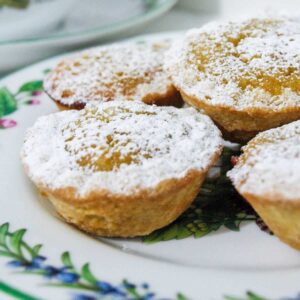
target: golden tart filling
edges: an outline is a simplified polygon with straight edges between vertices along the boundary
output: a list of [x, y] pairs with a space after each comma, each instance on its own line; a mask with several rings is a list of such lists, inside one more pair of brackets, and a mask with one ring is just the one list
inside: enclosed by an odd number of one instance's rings
[[[119, 107], [113, 107], [100, 111], [96, 108], [92, 109], [86, 109], [82, 117], [66, 126], [62, 131], [63, 135], [66, 135], [65, 144], [65, 149], [69, 154], [79, 157], [76, 161], [78, 165], [83, 168], [88, 168], [94, 171], [111, 171], [116, 170], [123, 164], [127, 165], [134, 164], [140, 164], [142, 160], [151, 158], [154, 152], [159, 151], [159, 148], [151, 149], [146, 144], [143, 150], [138, 143], [130, 138], [130, 133], [125, 130], [115, 130], [110, 134], [105, 135], [105, 136], [100, 144], [100, 133], [103, 125], [114, 121], [115, 117], [123, 113], [122, 120], [133, 114], [138, 115], [156, 115], [156, 112], [138, 111], [133, 111]], [[89, 125], [95, 121], [99, 121], [97, 131], [89, 133]], [[80, 129], [80, 135], [76, 136], [76, 135]], [[78, 144], [80, 144], [80, 148], [78, 148]]]
[[22, 159], [30, 177], [37, 185], [53, 189], [71, 187], [75, 189], [80, 196], [98, 189], [107, 190], [113, 193], [129, 194], [142, 189], [152, 188], [164, 180], [183, 177], [191, 170], [203, 171], [208, 168], [213, 158], [220, 153], [222, 146], [222, 139], [219, 131], [208, 117], [200, 113], [193, 108], [179, 109], [172, 107], [164, 107], [150, 106], [135, 102], [112, 101], [104, 103], [99, 106], [89, 106], [80, 111], [73, 110], [57, 113], [39, 118], [33, 127], [28, 130], [22, 152]]

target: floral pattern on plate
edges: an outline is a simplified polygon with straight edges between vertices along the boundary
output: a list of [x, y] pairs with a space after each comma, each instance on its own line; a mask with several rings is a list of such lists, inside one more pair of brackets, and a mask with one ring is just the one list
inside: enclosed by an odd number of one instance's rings
[[8, 118], [6, 116], [11, 114], [17, 110], [22, 106], [27, 105], [36, 105], [40, 104], [39, 96], [42, 94], [43, 88], [43, 82], [39, 80], [27, 82], [20, 87], [16, 93], [14, 93], [5, 87], [0, 87], [0, 129], [6, 129], [14, 127], [18, 124], [14, 119]]
[[[188, 300], [183, 294], [179, 293], [174, 297], [170, 298], [160, 297], [154, 292], [152, 292], [148, 283], [134, 284], [125, 279], [120, 283], [115, 285], [104, 280], [98, 278], [91, 272], [89, 263], [85, 264], [78, 270], [73, 263], [69, 252], [64, 252], [61, 256], [62, 265], [58, 266], [54, 266], [48, 263], [46, 256], [40, 254], [41, 244], [31, 246], [25, 242], [24, 237], [26, 230], [22, 228], [12, 233], [9, 229], [9, 224], [5, 223], [0, 226], [0, 256], [5, 256], [11, 260], [6, 264], [11, 268], [16, 269], [24, 273], [39, 276], [47, 280], [47, 285], [54, 287], [61, 287], [73, 289], [80, 291], [72, 296], [72, 300], [91, 300], [104, 299], [129, 300], [170, 300], [174, 299], [181, 300]], [[4, 290], [0, 283], [0, 290], [10, 294], [17, 291], [7, 288]], [[26, 295], [27, 299], [37, 299], [20, 291], [20, 294]]]

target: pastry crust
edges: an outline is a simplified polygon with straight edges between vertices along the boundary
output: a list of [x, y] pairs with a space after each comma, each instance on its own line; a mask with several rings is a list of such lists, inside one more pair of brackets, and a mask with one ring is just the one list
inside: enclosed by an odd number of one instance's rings
[[153, 189], [144, 190], [135, 195], [128, 196], [112, 194], [108, 192], [100, 192], [91, 194], [84, 198], [77, 199], [69, 189], [65, 189], [56, 191], [49, 191], [40, 187], [40, 192], [49, 199], [58, 213], [69, 223], [74, 225], [84, 231], [101, 236], [114, 237], [131, 237], [147, 235], [157, 229], [165, 226], [171, 223], [187, 209], [195, 198], [199, 191], [207, 171], [201, 172], [192, 171], [183, 178], [179, 179], [170, 180], [163, 182]]
[[299, 250], [300, 250], [300, 190], [299, 186], [300, 146], [300, 120], [287, 125], [260, 133], [243, 148], [243, 153], [239, 159], [237, 164], [228, 174], [237, 190], [253, 207], [269, 227], [282, 241]]
[[[200, 113], [193, 108], [177, 109], [172, 107], [163, 108], [130, 102], [111, 101], [96, 107], [90, 106], [80, 111], [65, 111], [40, 118], [27, 134], [21, 156], [26, 172], [38, 188], [41, 194], [51, 201], [58, 213], [68, 222], [87, 232], [103, 236], [131, 237], [145, 235], [172, 222], [187, 209], [197, 195], [208, 170], [220, 156], [223, 142], [219, 131], [208, 117]], [[42, 146], [47, 140], [47, 147]]]
[[169, 40], [162, 41], [139, 43], [133, 42], [95, 48], [90, 49], [63, 60], [57, 66], [44, 80], [44, 87], [46, 92], [52, 100], [54, 100], [60, 110], [71, 109], [82, 109], [88, 103], [98, 104], [102, 102], [116, 100], [142, 101], [147, 104], [154, 104], [162, 106], [170, 106], [181, 107], [183, 103], [180, 93], [175, 89], [163, 68], [164, 55], [170, 44]]
[[185, 102], [204, 111], [212, 118], [222, 131], [225, 137], [234, 142], [246, 142], [259, 132], [289, 123], [300, 118], [300, 59], [299, 42], [300, 22], [295, 20], [282, 18], [274, 19], [266, 18], [250, 19], [238, 22], [211, 23], [199, 29], [190, 30], [182, 41], [176, 42], [166, 56], [165, 68], [167, 73], [171, 76], [173, 83], [180, 92]]
[[300, 117], [300, 107], [290, 107], [283, 109], [280, 111], [270, 111], [267, 109], [260, 109], [253, 108], [246, 111], [239, 111], [223, 106], [216, 106], [203, 102], [199, 102], [197, 98], [188, 96], [183, 92], [181, 92], [182, 97], [186, 103], [203, 111], [212, 118], [221, 131], [225, 140], [240, 143], [245, 143], [254, 137], [260, 132], [286, 124], [299, 119]]

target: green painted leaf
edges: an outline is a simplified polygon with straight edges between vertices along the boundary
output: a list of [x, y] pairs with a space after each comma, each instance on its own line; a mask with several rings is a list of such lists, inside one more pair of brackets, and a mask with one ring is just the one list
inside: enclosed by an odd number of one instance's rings
[[258, 217], [253, 210], [240, 196], [233, 187], [226, 175], [227, 171], [232, 168], [231, 161], [231, 156], [239, 154], [239, 151], [235, 151], [225, 147], [221, 159], [221, 167], [215, 167], [215, 172], [220, 174], [218, 177], [206, 179], [200, 191], [191, 207], [174, 222], [168, 226], [158, 230], [143, 238], [143, 241], [147, 243], [153, 243], [161, 241], [165, 241], [175, 239], [181, 239], [193, 236], [196, 238], [200, 238], [210, 233], [218, 230], [223, 226], [234, 231], [239, 231], [240, 226], [243, 221], [254, 220]]
[[251, 300], [267, 300], [269, 299], [265, 298], [253, 293], [254, 292], [247, 292], [248, 299]]
[[21, 9], [27, 8], [29, 4], [30, 1], [28, 0], [0, 0], [0, 7], [3, 6], [11, 7]]
[[74, 266], [71, 260], [70, 253], [68, 252], [64, 252], [61, 257], [61, 260], [64, 265], [65, 266], [69, 268], [74, 268]]
[[143, 237], [143, 241], [146, 243], [150, 244], [155, 243], [161, 241], [160, 230], [158, 230], [152, 233], [147, 236]]
[[254, 292], [247, 292], [246, 294], [246, 298], [242, 297], [244, 298], [229, 296], [224, 296], [224, 300], [268, 300], [270, 299], [265, 298], [253, 293]]
[[[8, 295], [9, 297], [9, 299], [30, 300], [38, 300], [38, 298], [32, 296], [19, 289], [14, 287], [7, 284], [2, 281], [0, 281], [0, 288], [1, 294], [4, 293]], [[4, 298], [7, 299], [7, 297]], [[1, 297], [2, 299], [2, 296]]]
[[127, 287], [125, 288], [128, 294], [129, 293], [131, 297], [132, 295], [132, 299], [137, 299], [135, 300], [142, 299], [141, 295], [140, 295], [136, 289], [136, 287], [137, 286], [133, 285], [125, 279], [124, 281], [123, 279], [123, 285]]
[[192, 235], [192, 232], [189, 230], [183, 225], [182, 225], [178, 227], [178, 230], [176, 235], [176, 239], [178, 239], [178, 240], [186, 238]]
[[6, 237], [8, 233], [9, 228], [9, 224], [8, 223], [4, 223], [4, 224], [0, 226], [0, 245], [6, 245]]
[[225, 221], [224, 224], [225, 227], [233, 231], [238, 231], [240, 230], [239, 225], [240, 227], [240, 222], [235, 220], [227, 220], [229, 221]]
[[0, 88], [0, 118], [13, 112], [17, 109], [17, 104], [16, 100], [14, 96], [7, 88], [3, 87], [4, 88]]
[[177, 296], [177, 298], [175, 299], [180, 300], [188, 300], [188, 298], [182, 294], [180, 293], [178, 293]]
[[162, 229], [158, 230], [151, 234], [147, 236], [143, 239], [144, 242], [150, 244], [150, 243], [154, 243], [160, 241], [166, 241], [174, 239], [180, 240], [188, 237], [192, 235], [192, 232], [186, 228], [184, 224], [179, 223], [174, 225], [173, 224]]
[[33, 257], [39, 256], [37, 255], [39, 254], [41, 247], [42, 249], [42, 244], [37, 244], [39, 245], [35, 245], [32, 249], [32, 251]]
[[161, 233], [161, 238], [164, 242], [165, 241], [171, 240], [176, 238], [178, 229], [178, 225], [177, 224], [173, 224], [175, 225], [169, 227], [169, 226], [164, 229]]
[[15, 255], [7, 251], [0, 250], [0, 256], [3, 256], [15, 258]]
[[22, 239], [26, 231], [25, 229], [21, 229], [19, 230], [18, 230], [13, 233], [12, 234], [10, 240], [10, 244], [13, 249], [15, 252], [15, 253], [19, 255], [23, 258], [24, 258], [21, 250], [22, 243]]
[[51, 69], [49, 68], [47, 68], [43, 70], [44, 75], [45, 74], [49, 74], [47, 73], [51, 72]]
[[194, 233], [194, 237], [196, 238], [200, 238], [210, 233], [211, 231], [213, 231], [208, 228], [204, 229], [206, 230], [200, 229], [196, 230]]
[[89, 283], [94, 284], [97, 282], [97, 278], [94, 276], [90, 270], [90, 268], [88, 263], [86, 263], [82, 268], [81, 273], [81, 277]]
[[37, 81], [31, 81], [24, 84], [19, 88], [18, 93], [24, 92], [28, 92], [41, 91], [43, 90], [43, 81], [39, 80], [35, 80]]

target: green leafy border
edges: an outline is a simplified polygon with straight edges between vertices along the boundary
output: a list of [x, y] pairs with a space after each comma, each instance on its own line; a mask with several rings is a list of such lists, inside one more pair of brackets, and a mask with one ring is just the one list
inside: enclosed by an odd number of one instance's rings
[[[133, 300], [157, 300], [159, 299], [170, 300], [174, 299], [179, 300], [189, 300], [186, 296], [179, 292], [174, 298], [162, 298], [157, 296], [154, 292], [150, 291], [148, 284], [138, 285], [132, 283], [127, 280], [123, 280], [120, 284], [114, 285], [100, 279], [92, 273], [89, 263], [85, 263], [80, 269], [77, 269], [71, 258], [70, 252], [66, 252], [62, 253], [61, 258], [62, 266], [56, 267], [46, 263], [47, 258], [40, 254], [43, 245], [39, 244], [31, 246], [26, 242], [24, 238], [26, 230], [22, 228], [11, 233], [9, 223], [5, 223], [0, 226], [0, 256], [10, 259], [8, 266], [18, 269], [23, 274], [30, 274], [45, 278], [47, 282], [46, 286], [76, 290], [76, 293], [73, 299], [90, 299], [92, 300], [103, 299], [108, 296], [112, 299]], [[0, 280], [0, 291], [17, 299], [26, 300], [36, 300], [37, 298], [7, 284]], [[249, 291], [244, 298], [229, 296], [224, 296], [224, 300], [271, 300]], [[299, 297], [293, 300], [300, 299]]]
[[144, 243], [154, 243], [162, 241], [166, 241], [176, 239], [183, 239], [192, 236], [196, 238], [200, 238], [210, 233], [218, 230], [223, 226], [232, 231], [239, 231], [241, 223], [251, 221], [262, 222], [259, 217], [252, 208], [237, 192], [226, 175], [227, 171], [232, 168], [231, 158], [240, 154], [239, 149], [224, 148], [219, 164], [211, 170], [214, 175], [208, 177], [203, 184], [197, 197], [188, 210], [184, 213], [174, 222], [168, 226], [158, 230], [143, 238]]
[[246, 294], [246, 298], [242, 297], [244, 298], [239, 298], [230, 296], [226, 296], [225, 295], [224, 300], [271, 300], [264, 297], [258, 295], [250, 291], [249, 290]]
[[[110, 296], [109, 299], [140, 300], [157, 300], [162, 298], [156, 296], [156, 293], [150, 290], [149, 285], [144, 283], [139, 285], [134, 284], [125, 279], [120, 283], [115, 285], [98, 278], [92, 273], [89, 263], [86, 263], [78, 270], [72, 260], [69, 252], [62, 253], [61, 258], [62, 265], [57, 267], [47, 263], [47, 258], [40, 254], [42, 244], [31, 246], [24, 240], [26, 229], [20, 229], [14, 232], [9, 231], [9, 223], [5, 223], [0, 226], [0, 255], [10, 259], [8, 266], [18, 270], [22, 273], [34, 275], [42, 277], [47, 280], [47, 286], [64, 288], [76, 290], [78, 293], [74, 295], [74, 299], [88, 299], [95, 300]], [[0, 281], [0, 291], [7, 293], [19, 299], [37, 299], [32, 296], [27, 294]], [[166, 300], [188, 300], [183, 294], [179, 293], [174, 298], [163, 298]]]

